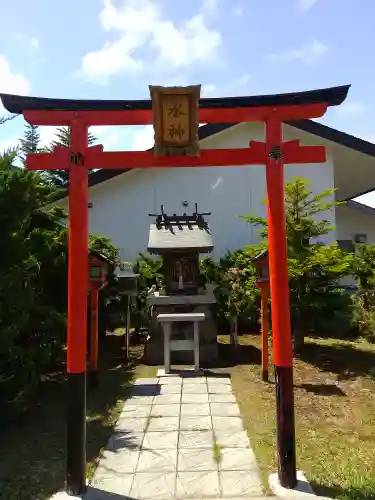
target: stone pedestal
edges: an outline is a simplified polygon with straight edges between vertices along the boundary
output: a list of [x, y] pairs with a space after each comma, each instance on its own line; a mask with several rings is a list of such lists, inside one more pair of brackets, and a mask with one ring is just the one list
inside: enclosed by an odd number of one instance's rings
[[[161, 325], [158, 324], [157, 317], [160, 314], [174, 314], [201, 313], [205, 314], [205, 320], [199, 324], [200, 354], [200, 360], [203, 365], [217, 361], [218, 357], [217, 332], [216, 323], [213, 314], [212, 309], [216, 301], [215, 296], [211, 293], [194, 295], [185, 295], [159, 296], [155, 294], [150, 295], [148, 301], [151, 307], [150, 316], [150, 337], [146, 344], [145, 353], [146, 363], [153, 365], [162, 365], [164, 362], [163, 333]], [[191, 322], [172, 324], [172, 338], [177, 339], [184, 340], [193, 338], [193, 326]], [[190, 351], [176, 351], [171, 354], [171, 363], [181, 365], [190, 365], [194, 364], [194, 353]]]

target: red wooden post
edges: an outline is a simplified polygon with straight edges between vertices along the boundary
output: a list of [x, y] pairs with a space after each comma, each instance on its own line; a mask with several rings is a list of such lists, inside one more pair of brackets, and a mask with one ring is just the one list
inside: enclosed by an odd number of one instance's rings
[[83, 164], [83, 152], [87, 146], [88, 132], [88, 127], [82, 120], [73, 118], [70, 124], [70, 134], [71, 148], [73, 152], [72, 158], [74, 165], [69, 171], [69, 237], [68, 260], [68, 314], [67, 347], [68, 394], [67, 423], [67, 458], [66, 487], [68, 494], [77, 495], [83, 492], [86, 486], [86, 373], [87, 327], [87, 284], [88, 262], [88, 173], [87, 166]]
[[287, 253], [284, 198], [284, 164], [281, 150], [282, 140], [282, 123], [279, 118], [270, 118], [266, 123], [266, 146], [267, 150], [266, 169], [266, 178], [268, 213], [268, 234], [270, 283], [272, 303], [273, 357], [274, 355], [277, 418], [277, 442], [279, 477], [281, 485], [288, 488], [295, 488], [297, 481], [296, 472], [293, 379], [291, 330], [290, 323], [290, 308], [288, 278]]
[[99, 290], [92, 288], [90, 295], [90, 314], [91, 312], [90, 328], [90, 381], [92, 385], [96, 385], [98, 382], [98, 310], [99, 294]]
[[269, 286], [268, 283], [261, 283], [261, 326], [262, 348], [262, 381], [268, 381], [268, 355], [269, 357], [268, 348], [268, 332], [269, 328], [268, 321], [268, 290]]

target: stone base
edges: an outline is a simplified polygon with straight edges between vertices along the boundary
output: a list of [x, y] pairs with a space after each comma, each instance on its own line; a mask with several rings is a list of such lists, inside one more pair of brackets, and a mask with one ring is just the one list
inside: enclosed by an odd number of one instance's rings
[[174, 377], [178, 376], [185, 377], [190, 377], [192, 378], [198, 376], [204, 376], [204, 370], [201, 369], [197, 371], [195, 370], [194, 366], [184, 366], [183, 370], [178, 368], [180, 367], [171, 368], [171, 372], [169, 373], [165, 373], [165, 369], [163, 368], [159, 368], [157, 372], [157, 377]]
[[301, 471], [297, 471], [297, 483], [296, 488], [292, 489], [285, 488], [280, 484], [277, 472], [269, 476], [269, 485], [271, 490], [277, 497], [282, 498], [289, 500], [324, 500], [324, 499], [328, 500], [328, 497], [316, 496], [311, 486], [304, 475]]
[[[173, 304], [152, 307], [150, 326], [150, 337], [147, 342], [145, 348], [145, 363], [152, 365], [164, 365], [164, 338], [162, 326], [157, 319], [158, 314], [170, 314], [201, 313], [205, 314], [205, 320], [199, 323], [200, 357], [200, 364], [208, 364], [215, 363], [218, 359], [217, 327], [212, 309], [212, 305], [191, 303], [177, 306]], [[193, 339], [193, 323], [190, 321], [186, 322], [172, 324], [172, 339], [179, 340]], [[194, 351], [171, 351], [171, 365], [194, 365]], [[194, 301], [195, 296], [188, 296], [189, 301]], [[184, 298], [176, 296], [180, 299]]]
[[[150, 338], [145, 345], [145, 360], [146, 364], [155, 365], [164, 365], [164, 346], [162, 341], [157, 338]], [[214, 341], [200, 346], [200, 365], [209, 364], [218, 361], [218, 344], [216, 340]], [[194, 351], [175, 351], [171, 353], [171, 365], [194, 365]]]

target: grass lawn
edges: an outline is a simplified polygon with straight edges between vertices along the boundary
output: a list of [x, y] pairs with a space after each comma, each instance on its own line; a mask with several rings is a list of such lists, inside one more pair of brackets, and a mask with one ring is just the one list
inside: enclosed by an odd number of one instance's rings
[[[64, 486], [65, 466], [65, 395], [64, 372], [50, 373], [43, 382], [38, 397], [33, 400], [28, 412], [14, 422], [2, 427], [0, 440], [0, 500], [45, 500]], [[114, 335], [106, 337], [105, 346], [100, 354], [100, 386], [96, 389], [88, 389], [87, 398], [87, 475], [89, 479], [95, 468], [96, 461], [108, 439], [132, 380], [138, 376], [154, 376], [156, 371], [155, 367], [146, 367], [140, 364], [143, 347], [132, 346], [131, 359], [131, 366], [127, 367], [121, 359], [121, 347], [124, 338]]]
[[[332, 339], [309, 339], [303, 354], [295, 362], [294, 368], [297, 462], [297, 467], [305, 472], [316, 493], [345, 500], [366, 500], [375, 499], [375, 346], [362, 342], [351, 342]], [[263, 483], [267, 487], [268, 473], [276, 471], [275, 440], [275, 390], [272, 366], [270, 362], [270, 383], [260, 381], [260, 337], [249, 335], [240, 338], [238, 365], [229, 368], [235, 393], [261, 469]], [[221, 336], [220, 342], [227, 345], [228, 337]]]

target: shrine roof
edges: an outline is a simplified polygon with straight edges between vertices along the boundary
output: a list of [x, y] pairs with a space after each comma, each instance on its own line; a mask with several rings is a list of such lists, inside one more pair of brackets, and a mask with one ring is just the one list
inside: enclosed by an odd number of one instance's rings
[[150, 226], [148, 246], [147, 250], [151, 253], [156, 254], [163, 252], [169, 252], [185, 250], [196, 251], [202, 253], [209, 253], [214, 249], [212, 237], [207, 226], [203, 227], [197, 224], [181, 225], [179, 228], [178, 225], [163, 226], [161, 227], [156, 224], [151, 224]]
[[265, 249], [262, 251], [250, 260], [254, 263], [259, 263], [267, 258], [268, 258], [268, 249]]
[[[307, 104], [326, 103], [330, 106], [340, 105], [345, 99], [351, 85], [345, 85], [334, 87], [298, 92], [264, 95], [237, 97], [224, 97], [204, 98], [200, 99], [199, 107], [212, 109], [219, 108], [256, 107], [273, 106], [282, 106]], [[76, 99], [64, 99], [46, 98], [5, 94], [1, 93], [0, 98], [5, 109], [9, 112], [15, 114], [21, 114], [26, 110], [48, 110], [71, 111], [115, 111], [122, 110], [126, 111], [145, 110], [152, 110], [152, 100], [98, 100]]]
[[98, 259], [108, 264], [112, 264], [112, 261], [102, 253], [98, 251], [94, 250], [90, 250], [89, 253], [89, 257], [93, 257]]

